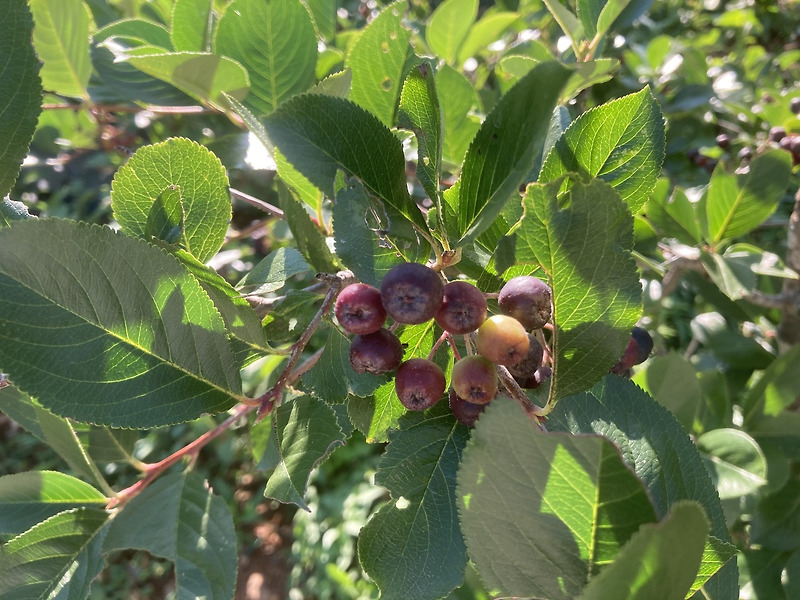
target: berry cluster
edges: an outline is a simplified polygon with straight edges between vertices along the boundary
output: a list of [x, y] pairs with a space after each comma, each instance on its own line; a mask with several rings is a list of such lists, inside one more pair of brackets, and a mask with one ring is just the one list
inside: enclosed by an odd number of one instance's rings
[[449, 396], [450, 406], [457, 419], [470, 427], [498, 391], [497, 365], [505, 365], [522, 387], [538, 387], [551, 373], [550, 367], [541, 366], [545, 350], [537, 337], [528, 331], [542, 329], [551, 317], [551, 288], [537, 278], [526, 276], [514, 278], [505, 285], [498, 296], [498, 304], [502, 314], [488, 317], [486, 297], [478, 288], [464, 281], [455, 281], [445, 284], [438, 273], [419, 263], [403, 263], [391, 269], [384, 278], [379, 289], [362, 283], [350, 284], [339, 293], [333, 312], [343, 330], [354, 335], [350, 348], [350, 362], [355, 372], [379, 374], [395, 371], [395, 389], [402, 404], [409, 410], [425, 410], [438, 402], [447, 388], [446, 377], [441, 368], [429, 359], [415, 358], [402, 362], [403, 348], [397, 336], [385, 326], [387, 317], [400, 324], [419, 324], [434, 320], [450, 336], [476, 333], [468, 337], [468, 349], [474, 344], [475, 352], [457, 360], [452, 371]]

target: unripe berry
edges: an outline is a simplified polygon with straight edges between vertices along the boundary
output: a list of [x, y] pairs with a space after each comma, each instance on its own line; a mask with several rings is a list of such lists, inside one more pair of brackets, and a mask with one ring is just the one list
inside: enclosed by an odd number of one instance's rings
[[469, 402], [476, 404], [485, 404], [491, 401], [497, 393], [498, 380], [495, 365], [483, 356], [473, 355], [463, 358], [454, 364], [451, 376], [451, 386], [458, 396]]
[[529, 341], [528, 334], [520, 323], [512, 317], [505, 315], [496, 315], [487, 319], [477, 331], [476, 340], [476, 348], [477, 352], [496, 364], [511, 366], [520, 361], [527, 354], [529, 347]]

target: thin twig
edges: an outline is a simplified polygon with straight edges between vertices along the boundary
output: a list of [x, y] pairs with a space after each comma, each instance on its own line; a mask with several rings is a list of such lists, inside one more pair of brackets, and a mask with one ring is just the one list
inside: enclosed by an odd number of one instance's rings
[[518, 402], [537, 426], [541, 424], [542, 418], [546, 413], [545, 410], [531, 402], [527, 396], [514, 379], [506, 367], [501, 365], [496, 365], [496, 370], [501, 383], [506, 390], [513, 399]]
[[283, 210], [267, 202], [238, 190], [234, 188], [229, 188], [231, 196], [235, 198], [243, 201], [264, 211], [276, 217], [281, 219], [285, 218], [285, 214]]

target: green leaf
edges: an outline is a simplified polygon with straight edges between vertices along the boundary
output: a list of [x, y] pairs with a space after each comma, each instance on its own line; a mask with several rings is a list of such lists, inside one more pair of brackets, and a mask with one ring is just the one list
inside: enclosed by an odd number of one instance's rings
[[0, 230], [0, 249], [4, 256], [0, 274], [0, 365], [20, 388], [36, 397], [45, 407], [62, 416], [119, 427], [146, 428], [179, 422], [227, 409], [235, 403], [241, 393], [241, 383], [221, 317], [194, 278], [175, 259], [148, 244], [101, 227], [60, 220], [28, 220]]
[[102, 548], [104, 553], [127, 549], [141, 549], [174, 562], [176, 578], [176, 597], [181, 598], [207, 598], [211, 600], [230, 600], [234, 594], [237, 572], [236, 534], [232, 517], [226, 501], [214, 493], [199, 473], [185, 472], [162, 476], [129, 502], [112, 522]]
[[243, 104], [257, 116], [271, 113], [288, 98], [306, 90], [314, 83], [317, 52], [317, 40], [311, 16], [299, 0], [236, 0], [228, 6], [218, 24], [214, 42], [214, 53], [234, 59], [246, 68], [250, 77], [250, 91]]
[[381, 590], [381, 598], [416, 599], [420, 600], [441, 598], [461, 583], [466, 565], [466, 553], [458, 522], [456, 506], [456, 472], [468, 434], [467, 429], [455, 421], [448, 408], [440, 406], [423, 413], [412, 413], [403, 419], [401, 431], [392, 433], [385, 453], [381, 458], [376, 476], [376, 484], [386, 487], [391, 493], [391, 501], [372, 516], [359, 535], [358, 552], [361, 565]]
[[461, 66], [456, 64], [459, 48], [466, 37], [478, 14], [478, 0], [445, 0], [431, 15], [425, 33], [427, 43], [434, 54], [454, 66]]
[[388, 128], [394, 124], [396, 107], [405, 73], [407, 62], [414, 53], [409, 43], [411, 32], [402, 25], [406, 2], [399, 0], [388, 6], [368, 25], [362, 30], [347, 57], [346, 64], [352, 72], [351, 100], [373, 114]]
[[[645, 484], [659, 518], [665, 517], [676, 502], [686, 499], [698, 501], [702, 504], [711, 523], [711, 534], [725, 542], [731, 541], [717, 492], [707, 472], [697, 449], [673, 415], [626, 378], [609, 375], [590, 390], [566, 399], [558, 404], [548, 418], [547, 425], [549, 431], [566, 431], [574, 434], [597, 433], [609, 439], [621, 450], [623, 458]], [[722, 600], [735, 597], [738, 587], [738, 578], [735, 563], [729, 560], [704, 586], [704, 593], [714, 600]]]
[[343, 403], [350, 394], [363, 397], [372, 395], [381, 385], [393, 380], [391, 375], [378, 376], [368, 373], [359, 374], [353, 371], [349, 358], [349, 341], [338, 328], [330, 325], [328, 336], [323, 353], [313, 368], [303, 378], [303, 382], [320, 398], [329, 404]]
[[570, 75], [569, 71], [556, 62], [541, 63], [516, 84], [496, 105], [486, 118], [467, 151], [459, 183], [457, 207], [459, 240], [457, 245], [462, 246], [472, 241], [483, 231], [489, 228], [504, 206], [525, 179], [544, 143], [553, 110], [562, 88]]
[[596, 20], [597, 29], [596, 34], [601, 36], [606, 34], [609, 31], [616, 20], [629, 5], [632, 0], [606, 0]]
[[543, 2], [563, 31], [573, 42], [573, 46], [578, 42], [582, 41], [586, 36], [583, 26], [576, 16], [559, 0], [543, 0]]
[[170, 244], [179, 244], [184, 236], [185, 218], [181, 195], [180, 187], [172, 184], [158, 195], [149, 210], [144, 232], [144, 239], [154, 238]]
[[680, 355], [672, 351], [665, 355], [653, 357], [648, 363], [646, 369], [638, 371], [633, 377], [633, 381], [639, 385], [659, 403], [669, 409], [682, 425], [685, 431], [690, 434], [693, 430], [695, 418], [703, 404], [703, 393], [697, 375], [697, 371], [691, 363]]
[[305, 2], [311, 14], [318, 33], [321, 38], [327, 41], [333, 39], [336, 34], [337, 24], [337, 0], [306, 0]]
[[413, 69], [406, 78], [402, 91], [398, 119], [399, 127], [413, 131], [417, 142], [418, 159], [417, 160], [416, 175], [427, 194], [441, 212], [439, 176], [441, 166], [442, 148], [442, 116], [435, 85], [434, 67], [432, 63], [425, 61]]
[[35, 131], [42, 104], [42, 84], [39, 75], [40, 65], [30, 41], [33, 27], [30, 10], [26, 2], [19, 0], [7, 3], [3, 10], [3, 17], [0, 21], [0, 56], [4, 57], [0, 72], [0, 80], [3, 84], [0, 88], [0, 200], [0, 226], [7, 225], [14, 215], [19, 215], [21, 207], [3, 198], [12, 187], [19, 174], [21, 164], [28, 152], [30, 143]]
[[8, 196], [1, 201], [0, 202], [0, 227], [10, 226], [13, 222], [36, 218], [36, 217], [29, 212], [27, 206], [21, 202], [11, 200]]
[[462, 527], [470, 556], [493, 595], [571, 599], [579, 592], [587, 578], [612, 561], [622, 546], [641, 525], [656, 520], [655, 512], [641, 483], [622, 459], [617, 448], [601, 436], [569, 436], [562, 433], [541, 433], [515, 401], [499, 396], [481, 415], [465, 451], [458, 477], [458, 498]]
[[[292, 166], [277, 148], [272, 148], [273, 157], [276, 164], [276, 168], [279, 178], [283, 182], [293, 190], [303, 202], [313, 209], [317, 214], [321, 214], [323, 198], [321, 191], [304, 176]], [[264, 137], [267, 137], [266, 132], [258, 123]], [[271, 141], [267, 139], [268, 144], [265, 144], [265, 148], [271, 146]]]
[[280, 289], [290, 277], [307, 271], [311, 268], [297, 249], [290, 247], [282, 247], [272, 252], [259, 262], [235, 287], [242, 293], [250, 295], [265, 294]]
[[176, 51], [205, 52], [210, 51], [213, 26], [215, 21], [213, 8], [215, 0], [176, 0], [172, 10], [171, 29], [170, 33], [173, 46]]
[[800, 479], [795, 473], [780, 490], [765, 497], [759, 503], [751, 518], [750, 541], [753, 546], [783, 551], [796, 550], [800, 548]]
[[64, 511], [33, 527], [0, 547], [0, 599], [45, 599], [59, 597], [84, 598], [88, 596], [92, 580], [99, 573], [103, 566], [100, 548], [107, 529], [109, 514], [104, 510], [89, 507]]
[[613, 564], [589, 582], [577, 600], [604, 600], [610, 598], [624, 598], [628, 600], [684, 600], [700, 566], [709, 526], [701, 505], [691, 501], [681, 501], [673, 506], [668, 516], [661, 523], [643, 526], [623, 549]]
[[[720, 595], [714, 594], [711, 588], [705, 586], [710, 578], [727, 564], [731, 558], [735, 557], [739, 551], [737, 547], [731, 543], [725, 542], [712, 535], [708, 535], [702, 557], [700, 567], [693, 583], [690, 588], [690, 592], [686, 597], [688, 598], [702, 588], [701, 597], [717, 598], [728, 597], [732, 597], [729, 592], [724, 592]], [[733, 587], [732, 581], [727, 588]]]
[[584, 31], [585, 37], [590, 40], [595, 37], [597, 30], [596, 25], [600, 14], [604, 6], [608, 0], [576, 0], [576, 10], [577, 16], [580, 20]]
[[230, 58], [216, 54], [195, 52], [176, 52], [172, 53], [150, 47], [144, 47], [136, 49], [122, 51], [116, 54], [116, 62], [127, 62], [143, 72], [172, 85], [199, 101], [219, 110], [224, 110], [228, 106], [223, 93], [238, 99], [244, 98], [248, 93], [250, 82], [247, 70], [238, 62]]
[[478, 104], [478, 95], [466, 77], [458, 71], [446, 65], [438, 69], [435, 76], [437, 92], [439, 98], [444, 124], [443, 156], [454, 165], [460, 165], [471, 142], [480, 127], [480, 122], [469, 114], [471, 109]]
[[111, 24], [96, 32], [93, 37], [94, 41], [91, 48], [92, 63], [99, 76], [99, 82], [93, 82], [89, 89], [94, 102], [129, 102], [133, 99], [152, 104], [168, 106], [186, 105], [195, 103], [192, 98], [175, 87], [148, 75], [125, 62], [116, 62], [115, 54], [108, 48], [113, 46], [116, 52], [143, 46], [152, 46], [168, 50], [172, 48], [169, 32], [161, 25], [142, 19], [125, 19]]
[[93, 460], [101, 462], [126, 462], [139, 465], [137, 459], [133, 456], [135, 443], [139, 440], [139, 430], [121, 429], [114, 429], [92, 425], [76, 427], [79, 439]]
[[[568, 128], [545, 159], [539, 178], [539, 182], [551, 182], [570, 172], [579, 173], [583, 179], [599, 178], [615, 188], [634, 214], [638, 212], [653, 191], [664, 158], [665, 140], [664, 124], [660, 109], [649, 88], [644, 88], [639, 92], [617, 99], [590, 110], [578, 117]], [[567, 187], [572, 180], [568, 179], [563, 182]]]
[[703, 237], [701, 226], [701, 221], [698, 215], [698, 204], [690, 201], [683, 190], [676, 187], [671, 196], [668, 195], [669, 187], [669, 181], [665, 179], [656, 184], [655, 191], [646, 205], [644, 210], [650, 222], [663, 237], [673, 237], [688, 245], [697, 245], [702, 241]]
[[766, 484], [767, 462], [763, 452], [756, 442], [745, 432], [736, 429], [725, 428], [708, 431], [697, 438], [697, 445], [711, 477], [715, 484], [721, 499], [737, 498], [753, 493]]
[[710, 181], [706, 203], [706, 212], [711, 243], [718, 244], [722, 239], [739, 237], [753, 230], [764, 221], [775, 211], [785, 192], [791, 172], [791, 157], [789, 153], [777, 149], [758, 155], [751, 163], [749, 173], [742, 175], [728, 175], [721, 164], [715, 169]]
[[525, 215], [517, 236], [517, 258], [519, 262], [539, 263], [548, 275], [553, 292], [553, 321], [556, 327], [551, 343], [554, 358], [553, 375], [549, 403], [588, 388], [609, 371], [623, 353], [641, 311], [641, 287], [636, 266], [630, 252], [633, 246], [633, 222], [628, 208], [612, 188], [598, 179], [586, 184], [576, 181], [567, 194], [558, 200], [556, 193], [562, 182], [530, 185], [523, 200]]
[[250, 362], [254, 358], [274, 351], [268, 344], [261, 324], [261, 320], [247, 300], [230, 284], [212, 268], [202, 263], [184, 250], [178, 249], [174, 253], [188, 271], [194, 276], [211, 299], [222, 318], [229, 335], [232, 339], [236, 363], [241, 367]]
[[50, 471], [32, 471], [0, 477], [0, 533], [17, 535], [60, 512], [65, 510], [87, 506], [104, 507], [108, 500], [105, 496], [93, 487], [69, 475]]
[[462, 65], [468, 59], [482, 52], [492, 43], [498, 40], [519, 18], [518, 13], [506, 12], [487, 13], [476, 23], [470, 29], [459, 50], [457, 65]]
[[92, 69], [89, 50], [89, 33], [92, 16], [88, 6], [80, 0], [30, 0], [30, 6], [35, 22], [33, 41], [39, 59], [43, 61], [41, 75], [43, 87], [49, 91], [62, 95], [82, 98], [88, 100], [87, 86]]
[[332, 217], [333, 231], [336, 253], [344, 266], [351, 270], [361, 282], [378, 287], [388, 270], [401, 262], [394, 248], [384, 239], [379, 239], [374, 230], [378, 226], [370, 227], [368, 220], [372, 215], [372, 206], [362, 185], [351, 185], [339, 191], [332, 209]]
[[215, 255], [222, 245], [232, 213], [225, 168], [216, 156], [195, 142], [184, 138], [172, 138], [163, 142], [140, 148], [115, 175], [111, 191], [113, 213], [125, 233], [149, 240], [146, 230], [149, 214], [156, 199], [163, 191], [171, 186], [179, 186], [184, 212], [184, 232], [182, 246], [200, 261], [205, 262]]
[[266, 119], [264, 126], [272, 140], [295, 168], [330, 197], [334, 197], [334, 181], [337, 171], [341, 169], [361, 180], [368, 190], [380, 198], [422, 229], [426, 228], [424, 217], [409, 195], [406, 185], [405, 160], [401, 142], [369, 112], [345, 99], [315, 94], [305, 94], [289, 101]]
[[[620, 64], [614, 59], [599, 59], [591, 61], [585, 61], [571, 65], [573, 72], [561, 93], [560, 102], [565, 104], [583, 90], [597, 83], [608, 81], [612, 77], [612, 73]], [[505, 93], [509, 89], [522, 77], [542, 61], [527, 56], [512, 55], [501, 58], [495, 67], [495, 73], [499, 80], [501, 90]]]
[[325, 236], [321, 230], [319, 225], [313, 222], [310, 216], [293, 192], [284, 186], [279, 184], [278, 189], [280, 205], [284, 212], [285, 217], [294, 238], [297, 247], [316, 271], [326, 273], [334, 273], [338, 270], [335, 257], [328, 246]]
[[80, 441], [72, 424], [67, 420], [57, 416], [44, 408], [37, 402], [14, 386], [8, 386], [0, 390], [0, 410], [40, 440], [52, 447], [61, 458], [78, 474], [94, 482], [110, 494], [111, 490], [94, 462]]
[[265, 457], [266, 462], [274, 462], [277, 466], [268, 480], [264, 494], [266, 497], [295, 504], [305, 510], [310, 510], [304, 499], [310, 473], [317, 466], [338, 446], [344, 444], [345, 438], [337, 422], [334, 411], [322, 401], [311, 397], [300, 397], [278, 407], [271, 417], [272, 432], [270, 444], [267, 449], [267, 455], [271, 454], [273, 459]]
[[305, 329], [313, 318], [317, 311], [317, 305], [323, 299], [320, 295], [311, 291], [299, 290], [290, 290], [285, 297], [274, 305], [263, 321], [263, 331], [268, 341], [278, 343], [295, 341]]
[[800, 369], [796, 369], [800, 358], [800, 345], [795, 345], [773, 361], [753, 387], [748, 390], [743, 403], [745, 427], [758, 421], [762, 415], [773, 416], [780, 416], [786, 408], [790, 406], [796, 401], [797, 391], [800, 387]]
[[731, 299], [736, 300], [746, 297], [755, 290], [757, 281], [756, 274], [752, 271], [750, 261], [745, 258], [722, 255], [712, 252], [701, 251], [700, 259], [708, 275], [721, 292]]

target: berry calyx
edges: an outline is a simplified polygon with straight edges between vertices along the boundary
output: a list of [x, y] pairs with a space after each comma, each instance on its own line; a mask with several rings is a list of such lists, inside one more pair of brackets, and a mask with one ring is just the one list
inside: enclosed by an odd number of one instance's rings
[[515, 318], [526, 330], [540, 329], [548, 322], [551, 316], [551, 307], [552, 291], [549, 285], [536, 277], [528, 276], [520, 276], [511, 279], [502, 288], [498, 297], [498, 305], [502, 313]]
[[426, 410], [438, 402], [446, 388], [446, 381], [445, 376], [441, 368], [430, 360], [419, 358], [413, 358], [401, 364], [395, 375], [395, 389], [401, 402], [406, 409], [414, 411]]
[[356, 335], [351, 342], [349, 356], [353, 370], [358, 373], [383, 374], [394, 370], [400, 365], [403, 355], [403, 346], [395, 334], [384, 328], [373, 333], [362, 335]]
[[435, 317], [436, 322], [446, 331], [452, 334], [465, 334], [476, 330], [487, 317], [487, 304], [483, 293], [473, 285], [463, 281], [454, 281], [445, 285], [443, 289], [443, 299], [441, 307]]
[[527, 354], [529, 347], [529, 340], [527, 332], [519, 321], [507, 315], [496, 315], [489, 318], [478, 328], [476, 338], [476, 348], [477, 352], [495, 364], [511, 366], [519, 362]]
[[354, 283], [342, 289], [337, 298], [334, 308], [334, 313], [341, 327], [347, 332], [353, 334], [369, 334], [379, 330], [384, 324], [386, 317], [386, 312], [382, 304], [380, 294], [377, 288], [363, 283]]
[[440, 276], [434, 271], [419, 263], [403, 263], [390, 269], [381, 283], [380, 292], [382, 303], [388, 315], [398, 322], [405, 324], [419, 324], [433, 319], [442, 305], [444, 285]]
[[472, 355], [463, 358], [454, 364], [451, 376], [451, 385], [456, 394], [461, 398], [473, 404], [486, 404], [492, 400], [497, 393], [498, 379], [494, 364], [484, 357], [479, 355]]

